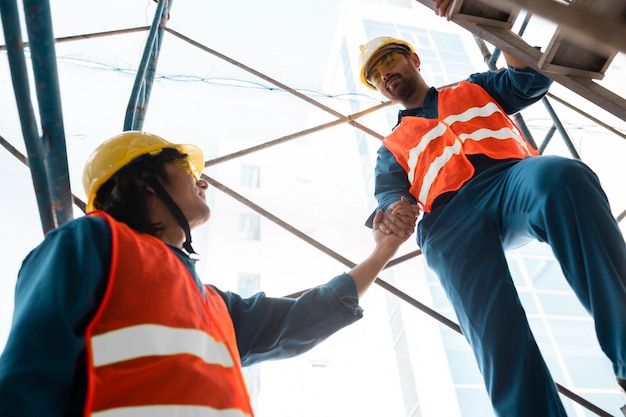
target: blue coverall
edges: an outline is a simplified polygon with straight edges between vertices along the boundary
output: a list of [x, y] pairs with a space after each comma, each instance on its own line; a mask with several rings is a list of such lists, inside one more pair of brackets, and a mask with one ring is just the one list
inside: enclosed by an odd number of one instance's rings
[[[532, 334], [507, 265], [505, 251], [530, 238], [549, 243], [567, 280], [582, 304], [594, 319], [600, 345], [612, 363], [617, 377], [626, 379], [626, 245], [596, 175], [581, 161], [555, 156], [539, 156], [516, 160], [497, 161], [482, 155], [470, 155], [477, 172], [457, 193], [445, 193], [435, 201], [432, 212], [425, 213], [418, 226], [417, 241], [430, 268], [435, 271], [457, 315], [461, 329], [473, 349], [495, 412], [500, 417], [566, 417], [557, 389]], [[467, 80], [481, 85], [509, 115], [542, 98], [551, 84], [549, 79], [529, 68], [523, 69], [508, 68], [502, 71], [473, 74]], [[399, 166], [391, 152], [383, 146], [379, 149], [375, 177], [375, 196], [382, 210], [405, 195], [416, 202], [408, 193], [410, 185], [405, 171]], [[437, 118], [437, 89], [430, 88], [422, 107], [400, 111], [399, 118], [412, 116]]]

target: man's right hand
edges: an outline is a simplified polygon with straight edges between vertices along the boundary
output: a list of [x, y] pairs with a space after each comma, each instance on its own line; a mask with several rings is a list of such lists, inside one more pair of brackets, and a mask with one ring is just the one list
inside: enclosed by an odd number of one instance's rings
[[420, 211], [417, 205], [413, 204], [406, 198], [402, 197], [400, 200], [390, 205], [384, 213], [382, 222], [380, 226], [381, 231], [387, 234], [394, 234], [400, 237], [407, 237], [412, 234], [415, 228], [416, 220], [420, 213]]
[[435, 0], [434, 5], [434, 10], [437, 16], [444, 17], [449, 21], [450, 19], [451, 5], [452, 7], [453, 1], [451, 0]]

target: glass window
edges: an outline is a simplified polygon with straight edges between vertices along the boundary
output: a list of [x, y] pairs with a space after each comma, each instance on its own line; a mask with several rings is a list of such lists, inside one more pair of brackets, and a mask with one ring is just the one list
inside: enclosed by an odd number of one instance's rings
[[561, 353], [565, 356], [574, 357], [591, 357], [595, 356], [600, 357], [603, 355], [595, 339], [595, 329], [592, 319], [588, 318], [585, 320], [559, 319], [549, 319], [548, 323], [560, 348]]
[[430, 284], [431, 295], [433, 302], [434, 307], [438, 310], [445, 309], [452, 309], [452, 307], [447, 296], [445, 292], [441, 286], [437, 284]]
[[527, 315], [534, 314], [538, 314], [539, 310], [536, 303], [532, 293], [525, 291], [518, 291], [518, 295]]
[[591, 390], [605, 389], [610, 390], [616, 388], [616, 382], [610, 367], [607, 361], [607, 366], [599, 368], [597, 362], [587, 360], [585, 357], [577, 356], [575, 357], [565, 357], [566, 365], [572, 382], [579, 392], [582, 389], [593, 389]]
[[240, 273], [239, 276], [237, 286], [237, 293], [243, 297], [248, 297], [253, 295], [260, 290], [260, 274]]
[[241, 165], [241, 185], [246, 187], [255, 188], [260, 187], [260, 167], [255, 165]]
[[540, 302], [543, 307], [544, 313], [548, 315], [554, 315], [574, 317], [588, 317], [588, 315], [577, 298], [571, 293], [539, 293], [538, 295]]
[[483, 379], [478, 368], [475, 357], [466, 339], [460, 334], [447, 328], [443, 328], [441, 332], [444, 343], [454, 385], [465, 384], [475, 384], [483, 386]]
[[521, 263], [516, 259], [507, 259], [509, 270], [514, 283], [518, 288], [525, 286], [523, 270]]
[[[613, 394], [598, 392], [596, 389], [589, 392], [582, 392], [581, 395], [587, 400], [594, 404], [599, 406], [608, 412], [612, 412], [612, 415], [618, 416], [620, 412], [620, 408], [624, 406], [624, 398], [622, 394], [618, 393]], [[572, 405], [573, 401], [565, 401], [566, 409], [569, 415], [577, 415], [573, 409]], [[585, 417], [597, 417], [597, 413], [585, 409], [584, 414]]]
[[239, 234], [239, 239], [244, 240], [252, 240], [256, 241], [260, 240], [260, 218], [259, 214], [253, 213], [240, 213]]
[[382, 36], [392, 36], [395, 32], [393, 25], [389, 23], [373, 21], [366, 20], [364, 23], [366, 34], [368, 39], [371, 39], [375, 37]]
[[537, 289], [554, 290], [569, 290], [570, 288], [563, 275], [559, 265], [555, 260], [544, 262], [541, 269], [535, 272], [532, 278], [534, 285]]
[[494, 413], [484, 387], [480, 385], [480, 387], [456, 387], [457, 398], [462, 416], [467, 417], [481, 416], [484, 417], [493, 417]]
[[402, 389], [405, 406], [407, 410], [419, 409], [419, 399], [413, 373], [412, 374], [411, 355], [409, 345], [406, 339], [406, 335], [403, 331], [396, 344], [396, 353], [399, 366], [398, 368], [400, 375]]

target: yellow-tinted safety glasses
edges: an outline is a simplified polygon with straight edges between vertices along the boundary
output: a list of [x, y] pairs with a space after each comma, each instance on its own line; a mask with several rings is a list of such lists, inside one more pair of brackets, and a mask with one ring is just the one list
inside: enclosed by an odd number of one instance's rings
[[187, 157], [180, 157], [175, 159], [174, 158], [174, 162], [177, 167], [187, 172], [194, 177], [196, 181], [200, 181], [201, 173], [198, 172], [193, 164]]
[[398, 52], [390, 52], [382, 57], [374, 64], [370, 67], [367, 73], [366, 79], [375, 87], [382, 79], [381, 70], [389, 69], [396, 65], [404, 55]]

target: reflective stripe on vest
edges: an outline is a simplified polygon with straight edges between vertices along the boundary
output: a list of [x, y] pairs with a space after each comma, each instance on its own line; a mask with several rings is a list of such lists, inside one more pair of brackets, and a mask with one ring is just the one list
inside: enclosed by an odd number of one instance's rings
[[103, 213], [93, 213], [105, 218], [111, 226], [112, 250], [110, 274], [104, 298], [86, 333], [88, 384], [85, 415], [104, 417], [178, 416], [183, 417], [249, 417], [253, 414], [241, 367], [232, 320], [221, 296], [211, 287], [206, 286], [205, 300], [195, 281], [178, 257], [159, 239], [136, 232]]
[[176, 406], [161, 405], [157, 406], [147, 406], [108, 410], [100, 412], [93, 413], [92, 417], [248, 417], [250, 415], [236, 409], [231, 409], [217, 410], [209, 407], [191, 406]]
[[525, 140], [517, 127], [493, 100], [484, 89], [475, 84], [463, 81], [455, 88], [445, 89], [439, 92], [438, 99], [439, 119], [429, 119], [410, 116], [403, 117], [399, 125], [383, 142], [406, 172], [411, 186], [410, 190], [427, 213], [431, 210], [431, 205], [437, 196], [449, 191], [456, 191], [473, 176], [474, 170], [466, 155], [483, 154], [495, 159], [521, 158], [538, 154]]
[[161, 356], [179, 354], [189, 354], [197, 357], [210, 364], [216, 364], [226, 367], [233, 367], [234, 363], [225, 344], [215, 340], [209, 335], [199, 330], [174, 328], [158, 325], [145, 325], [132, 326], [92, 337], [93, 359], [95, 367], [111, 364], [141, 357], [156, 355]]

